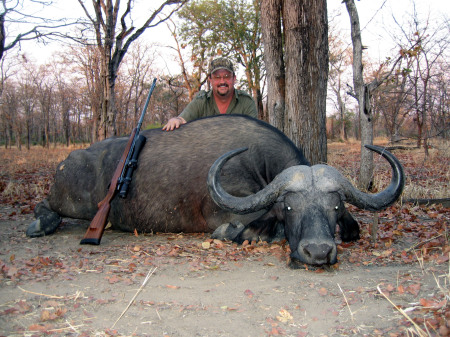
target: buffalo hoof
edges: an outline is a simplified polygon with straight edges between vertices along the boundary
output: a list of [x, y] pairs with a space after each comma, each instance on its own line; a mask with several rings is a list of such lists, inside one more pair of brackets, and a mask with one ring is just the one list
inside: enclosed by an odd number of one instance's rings
[[244, 225], [238, 221], [234, 222], [228, 223], [223, 224], [216, 229], [212, 234], [211, 236], [213, 239], [217, 239], [222, 240], [226, 239], [231, 241], [235, 239], [244, 228]]
[[37, 204], [35, 211], [36, 220], [31, 223], [26, 232], [27, 237], [39, 237], [50, 234], [54, 233], [56, 229], [61, 222], [61, 217], [56, 213], [49, 209], [47, 201]]

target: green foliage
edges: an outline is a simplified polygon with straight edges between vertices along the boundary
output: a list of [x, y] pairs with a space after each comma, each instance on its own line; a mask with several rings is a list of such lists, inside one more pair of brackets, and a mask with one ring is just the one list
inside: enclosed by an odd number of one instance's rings
[[260, 84], [260, 70], [263, 66], [261, 43], [261, 32], [259, 18], [259, 2], [244, 0], [222, 0], [218, 1], [210, 0], [194, 0], [185, 5], [178, 14], [182, 21], [179, 31], [179, 36], [183, 42], [182, 47], [188, 46], [192, 49], [191, 59], [195, 70], [194, 76], [206, 74], [209, 61], [218, 55], [229, 57], [235, 62], [242, 65], [246, 72], [246, 86], [250, 89]]
[[157, 122], [150, 124], [147, 125], [143, 128], [141, 129], [145, 130], [154, 129], [158, 129], [162, 127], [162, 124], [160, 123], [155, 123]]

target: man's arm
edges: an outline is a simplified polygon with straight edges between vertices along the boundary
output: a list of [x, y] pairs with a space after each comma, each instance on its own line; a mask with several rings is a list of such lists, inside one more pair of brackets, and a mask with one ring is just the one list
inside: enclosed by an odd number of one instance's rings
[[205, 95], [205, 91], [200, 91], [194, 99], [194, 100], [189, 103], [178, 117], [171, 118], [168, 122], [161, 130], [167, 131], [171, 131], [190, 121], [200, 118], [200, 112], [202, 109], [202, 102], [201, 98]]

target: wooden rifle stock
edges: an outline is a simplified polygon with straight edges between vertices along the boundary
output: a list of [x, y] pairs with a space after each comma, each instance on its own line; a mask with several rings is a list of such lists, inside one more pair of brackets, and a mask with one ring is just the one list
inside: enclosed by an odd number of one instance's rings
[[[120, 190], [121, 197], [125, 198], [126, 196], [128, 187], [131, 181], [131, 175], [136, 164], [140, 149], [145, 145], [145, 137], [139, 135], [140, 130], [151, 96], [156, 84], [156, 78], [154, 78], [153, 82], [137, 126], [133, 131], [129, 138], [127, 145], [112, 178], [106, 197], [98, 204], [98, 210], [80, 244], [88, 244], [99, 245], [104, 231], [111, 206], [111, 202], [118, 190]], [[127, 175], [127, 170], [130, 173]]]
[[79, 244], [86, 244], [99, 245], [105, 228], [107, 219], [110, 211], [111, 206], [111, 202], [115, 195], [117, 191], [117, 186], [121, 175], [127, 160], [128, 153], [130, 152], [137, 129], [136, 127], [131, 134], [124, 152], [115, 171], [113, 176], [106, 196], [103, 200], [99, 202], [98, 206], [98, 210], [83, 238]]

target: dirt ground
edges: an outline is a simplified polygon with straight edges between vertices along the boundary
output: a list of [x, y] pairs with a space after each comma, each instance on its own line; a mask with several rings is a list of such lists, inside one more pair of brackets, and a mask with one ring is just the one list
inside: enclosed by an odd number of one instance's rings
[[[362, 242], [339, 245], [339, 264], [327, 269], [289, 269], [288, 264], [288, 247], [282, 243], [273, 244], [257, 243], [242, 246], [231, 243], [210, 240], [208, 234], [168, 234], [140, 235], [106, 230], [99, 246], [80, 245], [79, 242], [88, 226], [88, 222], [66, 219], [54, 235], [31, 239], [26, 237], [25, 230], [34, 217], [8, 205], [0, 205], [0, 336], [275, 336], [381, 336], [448, 335], [445, 321], [449, 319], [449, 271], [448, 252], [439, 244], [433, 258], [424, 259], [422, 253], [431, 256], [431, 247], [426, 253], [413, 236], [401, 236], [387, 244], [372, 245]], [[368, 229], [371, 218], [359, 218], [363, 225], [363, 241], [369, 237]], [[436, 214], [448, 225], [449, 213], [442, 209]]]

